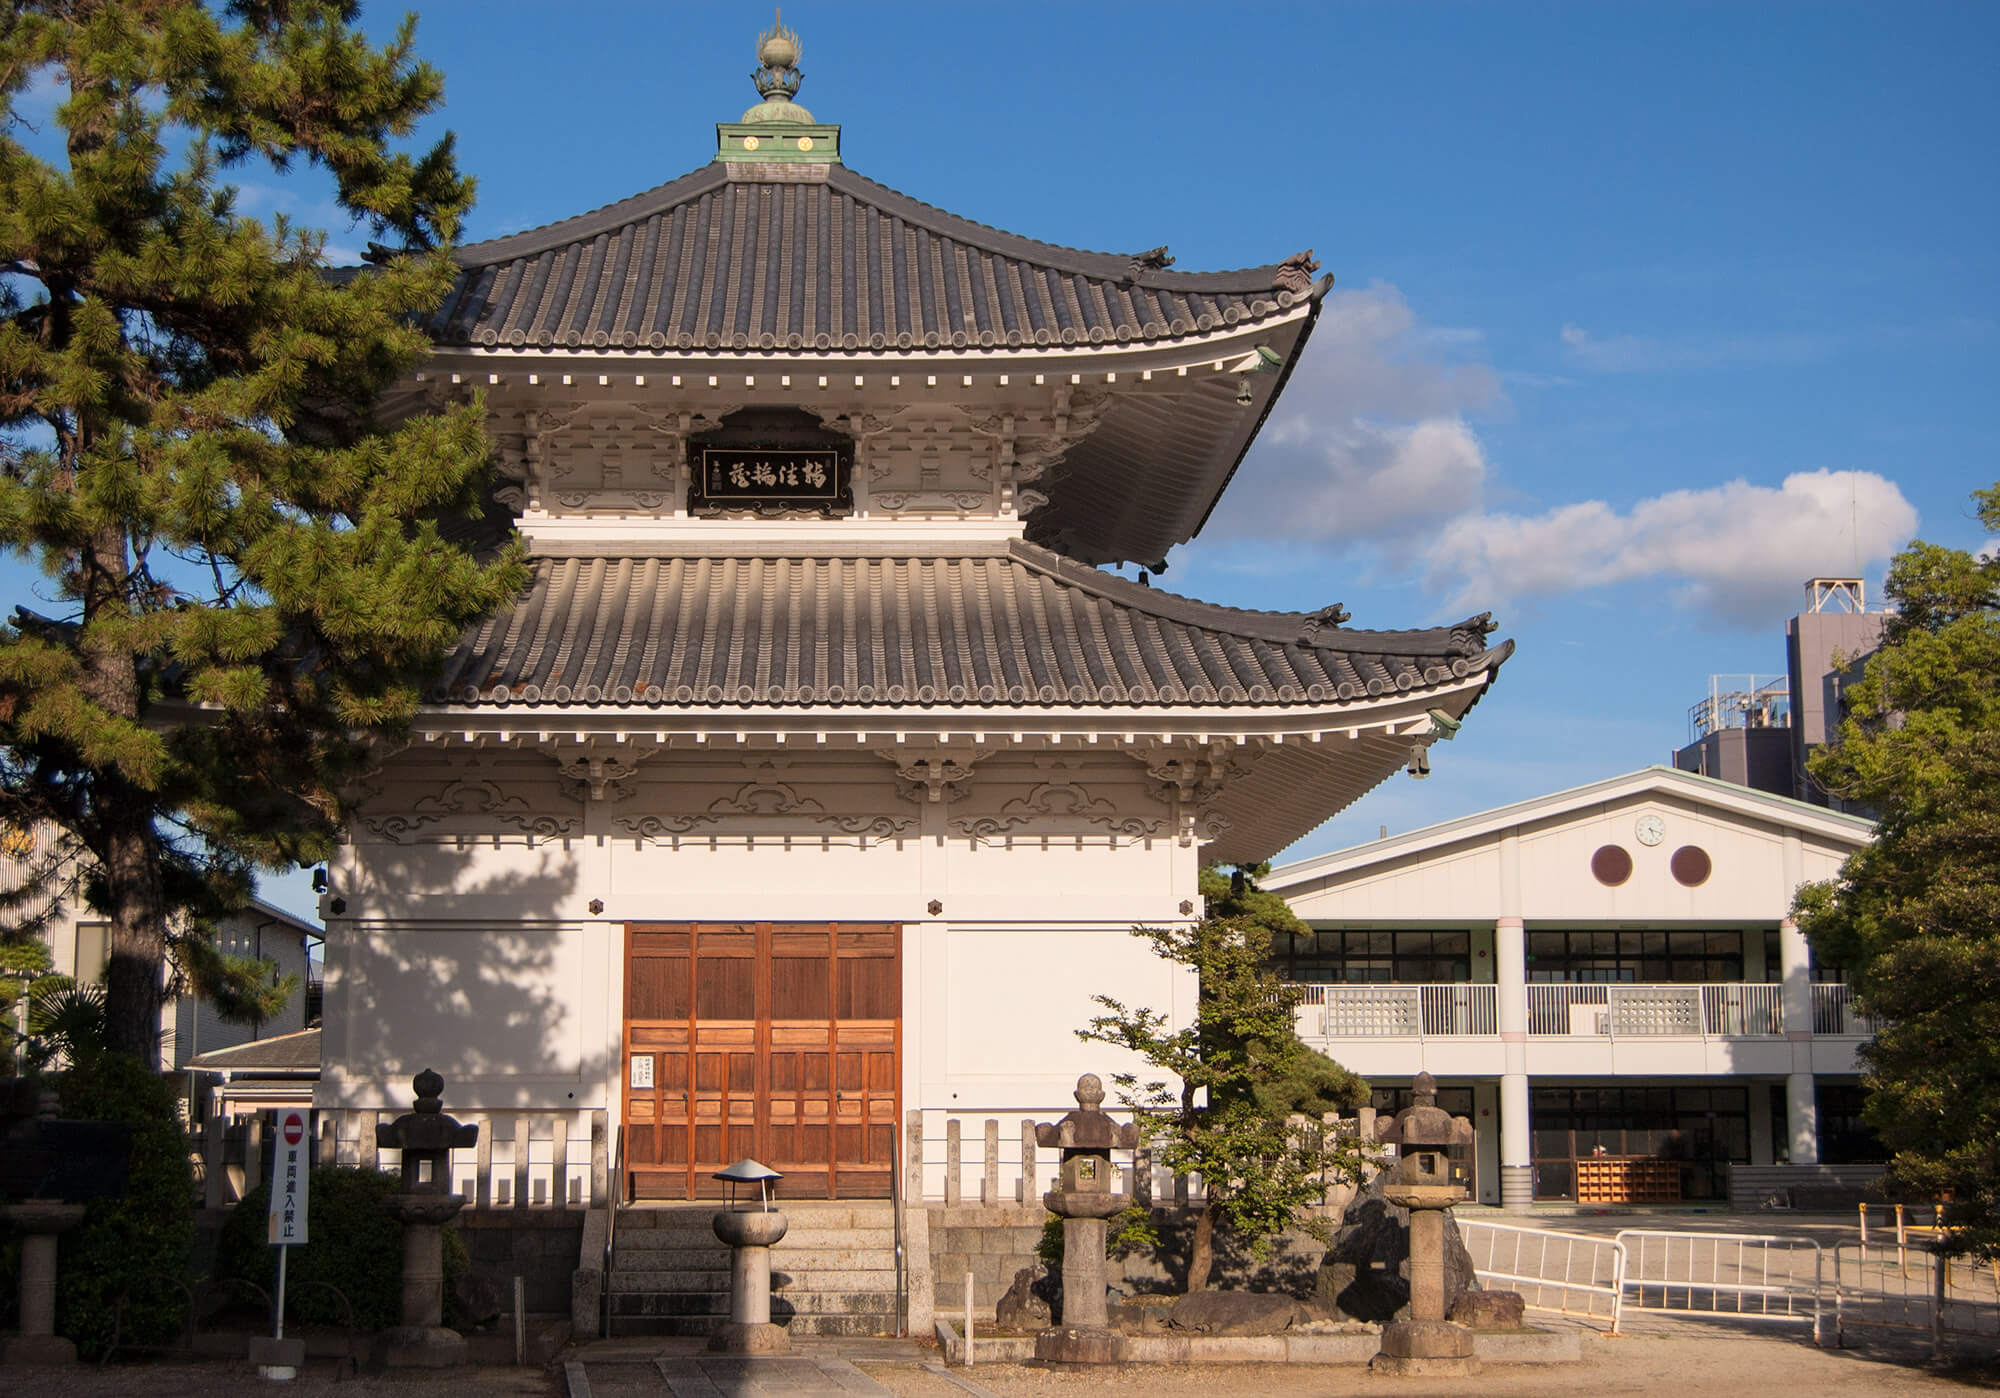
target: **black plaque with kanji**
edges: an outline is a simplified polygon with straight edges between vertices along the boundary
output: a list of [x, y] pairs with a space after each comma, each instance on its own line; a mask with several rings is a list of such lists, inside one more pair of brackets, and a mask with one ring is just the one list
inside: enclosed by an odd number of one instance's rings
[[848, 513], [852, 506], [851, 454], [840, 447], [772, 447], [699, 446], [694, 477], [691, 487], [690, 512], [701, 516], [743, 511], [767, 514], [802, 512], [832, 515]]

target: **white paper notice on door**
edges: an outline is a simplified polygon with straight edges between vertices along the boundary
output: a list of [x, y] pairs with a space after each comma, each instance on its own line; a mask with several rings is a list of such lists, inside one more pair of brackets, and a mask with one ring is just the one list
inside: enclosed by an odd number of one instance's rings
[[650, 1054], [634, 1054], [630, 1061], [629, 1084], [632, 1089], [651, 1089], [654, 1085], [655, 1057]]

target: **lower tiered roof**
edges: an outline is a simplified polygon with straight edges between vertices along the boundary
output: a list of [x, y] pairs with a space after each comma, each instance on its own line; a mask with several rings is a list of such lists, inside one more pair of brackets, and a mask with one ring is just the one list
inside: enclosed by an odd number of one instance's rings
[[944, 706], [993, 709], [1096, 705], [1156, 710], [1187, 706], [1339, 706], [1453, 686], [1498, 669], [1513, 645], [1488, 646], [1486, 617], [1422, 631], [1348, 630], [1339, 607], [1308, 613], [1239, 610], [1186, 599], [1077, 565], [1033, 545], [1016, 541], [984, 555], [942, 546], [881, 556], [822, 552], [537, 558], [530, 587], [514, 606], [468, 634], [452, 652], [432, 700], [456, 706]]

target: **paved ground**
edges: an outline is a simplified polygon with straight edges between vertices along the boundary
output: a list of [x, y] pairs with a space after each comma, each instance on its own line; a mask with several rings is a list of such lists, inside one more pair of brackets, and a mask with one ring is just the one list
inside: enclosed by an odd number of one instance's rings
[[[934, 1351], [896, 1342], [846, 1342], [785, 1359], [750, 1361], [708, 1357], [679, 1344], [651, 1354], [634, 1342], [576, 1358], [593, 1398], [861, 1398], [1059, 1398], [1102, 1394], [1114, 1398], [1317, 1398], [1321, 1395], [1366, 1394], [1389, 1398], [1462, 1398], [1469, 1392], [1501, 1398], [1540, 1398], [1544, 1395], [1608, 1398], [1660, 1394], [1809, 1394], [1814, 1398], [1873, 1398], [1877, 1395], [1967, 1395], [2000, 1392], [2000, 1364], [1934, 1369], [1913, 1349], [1820, 1350], [1793, 1333], [1754, 1333], [1683, 1321], [1616, 1340], [1584, 1332], [1582, 1362], [1563, 1366], [1491, 1366], [1472, 1383], [1389, 1379], [1356, 1367], [1253, 1365], [1134, 1366], [1117, 1370], [1056, 1372], [1020, 1365], [988, 1365], [943, 1371]], [[325, 1363], [311, 1366], [294, 1385], [264, 1384], [247, 1365], [212, 1363], [8, 1370], [3, 1390], [40, 1398], [205, 1398], [233, 1390], [343, 1398], [565, 1398], [563, 1365], [547, 1370], [490, 1369], [366, 1376], [339, 1382]]]

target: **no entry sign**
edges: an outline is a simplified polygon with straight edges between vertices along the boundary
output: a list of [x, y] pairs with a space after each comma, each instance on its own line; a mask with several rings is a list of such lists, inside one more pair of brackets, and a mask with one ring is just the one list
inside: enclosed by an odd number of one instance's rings
[[309, 1172], [309, 1151], [307, 1145], [307, 1113], [301, 1109], [280, 1109], [270, 1194], [270, 1210], [267, 1223], [267, 1242], [279, 1246], [303, 1245], [308, 1241], [307, 1218]]

